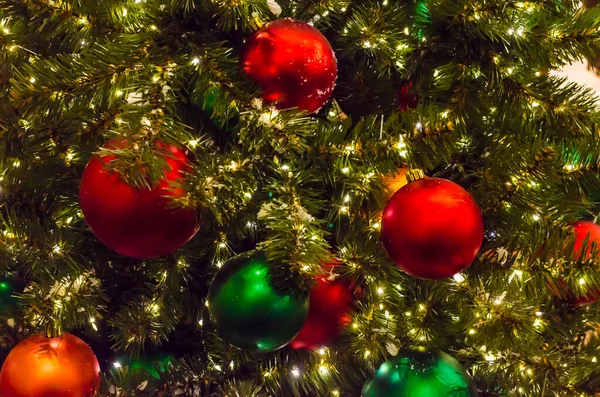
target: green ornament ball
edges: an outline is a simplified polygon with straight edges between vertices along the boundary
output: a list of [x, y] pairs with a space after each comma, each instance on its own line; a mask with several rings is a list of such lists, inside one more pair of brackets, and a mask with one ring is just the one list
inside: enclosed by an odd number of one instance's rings
[[267, 261], [265, 255], [259, 252], [250, 252], [238, 256], [227, 262], [217, 273], [210, 288], [208, 301], [210, 317], [220, 337], [235, 347], [245, 350], [268, 352], [276, 350], [288, 344], [299, 332], [306, 320], [309, 306], [309, 295], [300, 291], [292, 291], [291, 289], [277, 288], [274, 284], [271, 265]]
[[227, 131], [232, 131], [237, 125], [239, 123], [240, 117], [239, 113], [235, 107], [231, 106], [231, 102], [226, 100], [226, 97], [222, 89], [216, 86], [211, 86], [203, 92], [195, 95], [193, 99], [194, 104], [200, 108], [212, 121], [212, 123], [218, 128]]
[[0, 279], [0, 310], [4, 310], [10, 308], [14, 308], [18, 306], [19, 302], [13, 294], [22, 292], [24, 288], [24, 284], [20, 282], [11, 276], [7, 276]]
[[362, 392], [362, 397], [473, 397], [477, 396], [467, 373], [458, 361], [446, 353], [440, 352], [433, 352], [401, 351], [397, 357], [382, 364], [373, 379], [366, 382]]

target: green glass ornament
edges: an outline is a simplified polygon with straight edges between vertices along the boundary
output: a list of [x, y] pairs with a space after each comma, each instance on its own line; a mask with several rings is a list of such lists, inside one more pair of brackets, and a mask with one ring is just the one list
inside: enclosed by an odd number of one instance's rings
[[278, 288], [274, 285], [271, 268], [262, 252], [251, 252], [237, 256], [225, 264], [216, 275], [210, 288], [208, 301], [210, 317], [222, 339], [240, 349], [266, 352], [276, 350], [288, 344], [298, 333], [306, 321], [309, 305], [309, 294]]
[[392, 360], [386, 362], [381, 365], [374, 378], [366, 383], [362, 392], [362, 397], [473, 397], [477, 395], [466, 372], [458, 361], [446, 353], [440, 352], [431, 352], [403, 351]]
[[163, 354], [158, 356], [150, 357], [140, 358], [132, 360], [129, 364], [129, 368], [137, 370], [143, 370], [155, 379], [160, 379], [160, 373], [164, 372], [167, 368], [172, 360], [173, 356], [169, 354]]
[[8, 276], [0, 279], [0, 310], [4, 310], [8, 308], [13, 308], [18, 305], [18, 301], [13, 294], [23, 291], [24, 287], [25, 286], [18, 282], [13, 276]]
[[[193, 100], [205, 113], [212, 121], [217, 128], [227, 131], [232, 131], [239, 122], [239, 112], [233, 106], [226, 106], [222, 103], [224, 94], [220, 88], [216, 86], [211, 86], [197, 98]], [[215, 116], [220, 113], [219, 117]]]

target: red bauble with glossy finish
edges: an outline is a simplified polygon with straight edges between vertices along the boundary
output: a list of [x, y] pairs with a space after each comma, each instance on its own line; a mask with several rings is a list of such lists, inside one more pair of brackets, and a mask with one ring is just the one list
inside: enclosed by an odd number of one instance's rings
[[316, 29], [309, 24], [288, 18], [270, 22], [248, 39], [241, 59], [244, 71], [261, 86], [264, 99], [268, 102], [274, 102], [279, 109], [296, 107], [310, 112], [314, 112], [321, 108], [328, 100], [334, 88], [337, 75], [337, 63], [333, 49], [325, 37]]
[[425, 178], [407, 184], [394, 194], [383, 211], [381, 236], [384, 246], [395, 263], [408, 274], [425, 279], [440, 279], [452, 276], [468, 267], [476, 257], [483, 241], [484, 227], [481, 211], [470, 194], [460, 186], [448, 180], [437, 178]]
[[[575, 238], [573, 249], [573, 254], [576, 259], [588, 260], [591, 259], [592, 247], [595, 247], [596, 254], [600, 255], [600, 226], [590, 221], [578, 221], [573, 224], [573, 234]], [[590, 290], [583, 296], [577, 296], [574, 292], [567, 289], [567, 299], [572, 303], [578, 305], [584, 305], [600, 300], [600, 288], [595, 288]], [[560, 295], [558, 287], [550, 288], [556, 295]], [[561, 280], [558, 282], [561, 288], [566, 288], [566, 284]], [[587, 243], [585, 247], [583, 245], [587, 238]]]
[[[171, 253], [189, 241], [199, 229], [196, 210], [174, 207], [172, 197], [181, 197], [184, 193], [182, 189], [172, 187], [171, 183], [181, 179], [185, 170], [190, 166], [188, 156], [176, 146], [159, 144], [157, 148], [157, 154], [166, 158], [168, 166], [163, 178], [155, 187], [148, 189], [135, 187], [122, 181], [118, 174], [107, 170], [106, 165], [116, 158], [114, 156], [94, 157], [90, 160], [83, 174], [80, 190], [80, 203], [86, 221], [96, 237], [108, 247], [122, 255], [143, 259], [158, 257]], [[110, 142], [108, 146], [122, 146], [123, 143]]]
[[[582, 255], [584, 259], [590, 259], [592, 248], [595, 246], [596, 253], [600, 253], [600, 226], [590, 221], [578, 221], [573, 224], [573, 232], [575, 239], [573, 250], [575, 257], [579, 259]], [[583, 243], [587, 240], [587, 245], [583, 248]]]
[[334, 342], [339, 337], [342, 326], [349, 321], [348, 313], [349, 314], [353, 300], [350, 282], [340, 280], [328, 281], [326, 276], [322, 276], [317, 280], [317, 284], [311, 289], [309, 311], [306, 322], [296, 337], [289, 345], [294, 349], [299, 349], [316, 350], [326, 345]]
[[5, 397], [94, 397], [100, 384], [100, 367], [95, 355], [91, 349], [85, 342], [73, 335], [66, 333], [56, 338], [47, 338], [41, 335], [34, 335], [24, 340], [12, 349], [3, 364], [0, 374], [0, 396]]

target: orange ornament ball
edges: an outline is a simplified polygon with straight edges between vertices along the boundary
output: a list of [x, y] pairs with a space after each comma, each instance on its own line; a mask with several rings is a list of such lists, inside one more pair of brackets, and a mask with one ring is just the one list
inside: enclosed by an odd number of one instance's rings
[[62, 336], [55, 338], [50, 338], [40, 335], [34, 335], [24, 340], [12, 349], [4, 362], [0, 375], [0, 396], [5, 397], [86, 397], [96, 396], [100, 382], [100, 368], [96, 357], [91, 349], [83, 340], [65, 332]]
[[387, 174], [383, 177], [382, 182], [386, 189], [386, 199], [390, 199], [396, 191], [397, 191], [408, 183], [407, 174], [409, 170], [408, 168], [400, 168], [394, 173]]

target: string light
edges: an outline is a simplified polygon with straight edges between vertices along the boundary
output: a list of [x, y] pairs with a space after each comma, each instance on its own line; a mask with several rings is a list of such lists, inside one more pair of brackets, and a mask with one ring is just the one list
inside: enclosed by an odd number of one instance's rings
[[118, 369], [119, 368], [123, 367], [122, 366], [120, 362], [116, 361], [114, 362], [113, 363], [113, 367]]
[[291, 374], [295, 377], [299, 377], [300, 375], [300, 370], [296, 367], [295, 367], [291, 370]]
[[453, 275], [453, 278], [456, 283], [459, 284], [465, 281], [465, 276], [460, 273], [455, 273], [457, 274]]
[[92, 328], [96, 331], [98, 331], [97, 324], [96, 326], [96, 321], [94, 317], [90, 317], [89, 321], [91, 324]]

